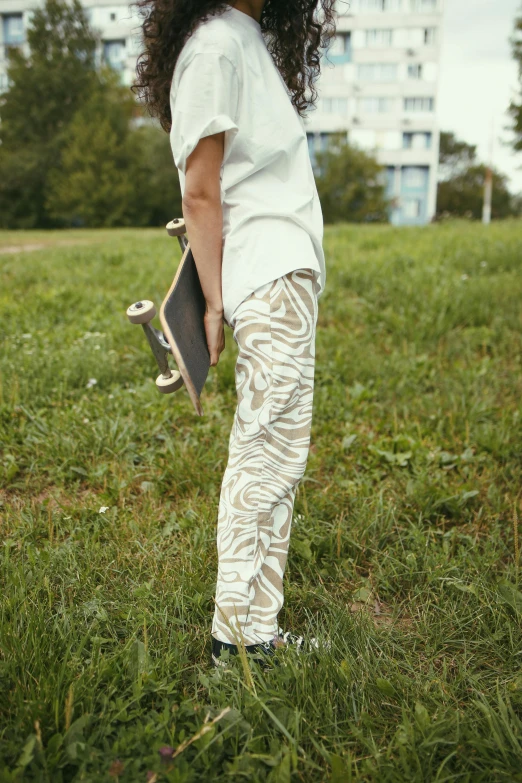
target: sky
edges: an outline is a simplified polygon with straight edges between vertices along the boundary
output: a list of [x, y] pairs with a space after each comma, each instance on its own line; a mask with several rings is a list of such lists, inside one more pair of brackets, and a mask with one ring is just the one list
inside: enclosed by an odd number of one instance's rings
[[522, 192], [522, 152], [516, 154], [502, 144], [511, 137], [505, 128], [509, 122], [506, 110], [512, 97], [516, 95], [517, 69], [511, 54], [509, 38], [513, 31], [513, 23], [518, 11], [522, 12], [522, 0], [445, 0], [438, 107], [439, 124], [442, 130], [452, 131], [461, 139], [477, 146], [478, 155], [485, 163], [489, 157], [491, 129], [493, 123], [493, 164], [510, 177], [510, 189], [514, 192]]

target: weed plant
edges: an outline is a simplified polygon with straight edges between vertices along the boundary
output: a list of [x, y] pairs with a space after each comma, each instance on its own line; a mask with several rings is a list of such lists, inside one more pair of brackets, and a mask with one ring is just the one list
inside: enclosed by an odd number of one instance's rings
[[210, 627], [216, 571], [215, 532], [217, 507], [235, 401], [233, 339], [210, 376], [203, 395], [205, 417], [195, 417], [185, 390], [167, 398], [155, 391], [155, 364], [140, 329], [127, 323], [125, 309], [138, 298], [162, 300], [180, 254], [165, 233], [153, 230], [4, 235], [3, 245], [44, 244], [37, 250], [0, 255], [2, 543], [0, 560], [0, 781], [96, 781], [192, 783], [196, 781], [313, 782], [522, 781], [522, 656], [519, 522], [522, 480], [522, 224], [506, 221], [486, 227], [460, 222], [417, 229], [339, 226], [326, 231], [327, 288], [320, 302], [312, 448], [296, 503], [281, 623], [285, 629], [329, 639], [329, 648], [298, 656], [290, 650], [278, 653], [279, 665], [266, 672], [237, 658], [226, 673], [210, 668]]

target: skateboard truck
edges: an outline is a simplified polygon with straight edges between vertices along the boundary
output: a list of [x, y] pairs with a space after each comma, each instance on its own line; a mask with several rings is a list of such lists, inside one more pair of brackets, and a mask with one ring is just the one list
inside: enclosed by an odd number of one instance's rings
[[[183, 386], [183, 379], [178, 371], [172, 371], [168, 362], [168, 355], [173, 353], [171, 348], [162, 331], [154, 327], [150, 323], [157, 313], [154, 303], [149, 300], [141, 300], [132, 304], [126, 311], [128, 319], [132, 323], [141, 325], [156, 361], [161, 374], [156, 378], [156, 386], [161, 393], [172, 393]], [[185, 222], [180, 219], [174, 219], [167, 224], [167, 235], [177, 237], [183, 253], [188, 243], [185, 235], [186, 231]]]

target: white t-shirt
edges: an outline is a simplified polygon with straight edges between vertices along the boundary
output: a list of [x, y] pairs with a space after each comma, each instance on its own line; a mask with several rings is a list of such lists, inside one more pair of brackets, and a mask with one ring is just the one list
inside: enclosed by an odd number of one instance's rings
[[186, 42], [175, 66], [170, 95], [172, 117], [171, 146], [184, 194], [186, 160], [202, 137], [225, 131], [224, 158], [221, 173], [221, 192], [223, 215], [222, 293], [225, 320], [230, 324], [236, 308], [248, 295], [264, 284], [298, 268], [311, 268], [317, 272], [320, 295], [325, 285], [325, 263], [322, 245], [323, 233], [322, 213], [311, 165], [303, 122], [291, 102], [287, 88], [267, 49], [259, 24], [250, 16], [230, 6], [221, 15], [212, 16], [200, 24]]

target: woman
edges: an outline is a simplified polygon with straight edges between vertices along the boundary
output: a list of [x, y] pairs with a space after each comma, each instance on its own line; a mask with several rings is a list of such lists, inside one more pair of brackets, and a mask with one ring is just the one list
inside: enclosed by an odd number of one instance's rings
[[269, 652], [284, 642], [276, 619], [283, 602], [283, 584], [295, 493], [306, 466], [312, 417], [317, 301], [325, 286], [322, 215], [309, 158], [306, 135], [300, 117], [317, 96], [313, 85], [320, 71], [320, 52], [334, 33], [334, 0], [239, 0], [233, 3], [214, 0], [137, 0], [142, 12], [145, 49], [139, 59], [136, 89], [170, 136], [174, 160], [179, 173], [187, 231], [207, 305], [205, 325], [212, 366], [216, 364], [225, 344], [223, 322], [231, 326], [239, 351], [236, 367], [237, 406], [229, 442], [229, 458], [221, 489], [217, 526], [218, 574], [212, 632], [212, 659], [216, 666], [223, 651], [237, 652], [240, 643], [249, 651]]

